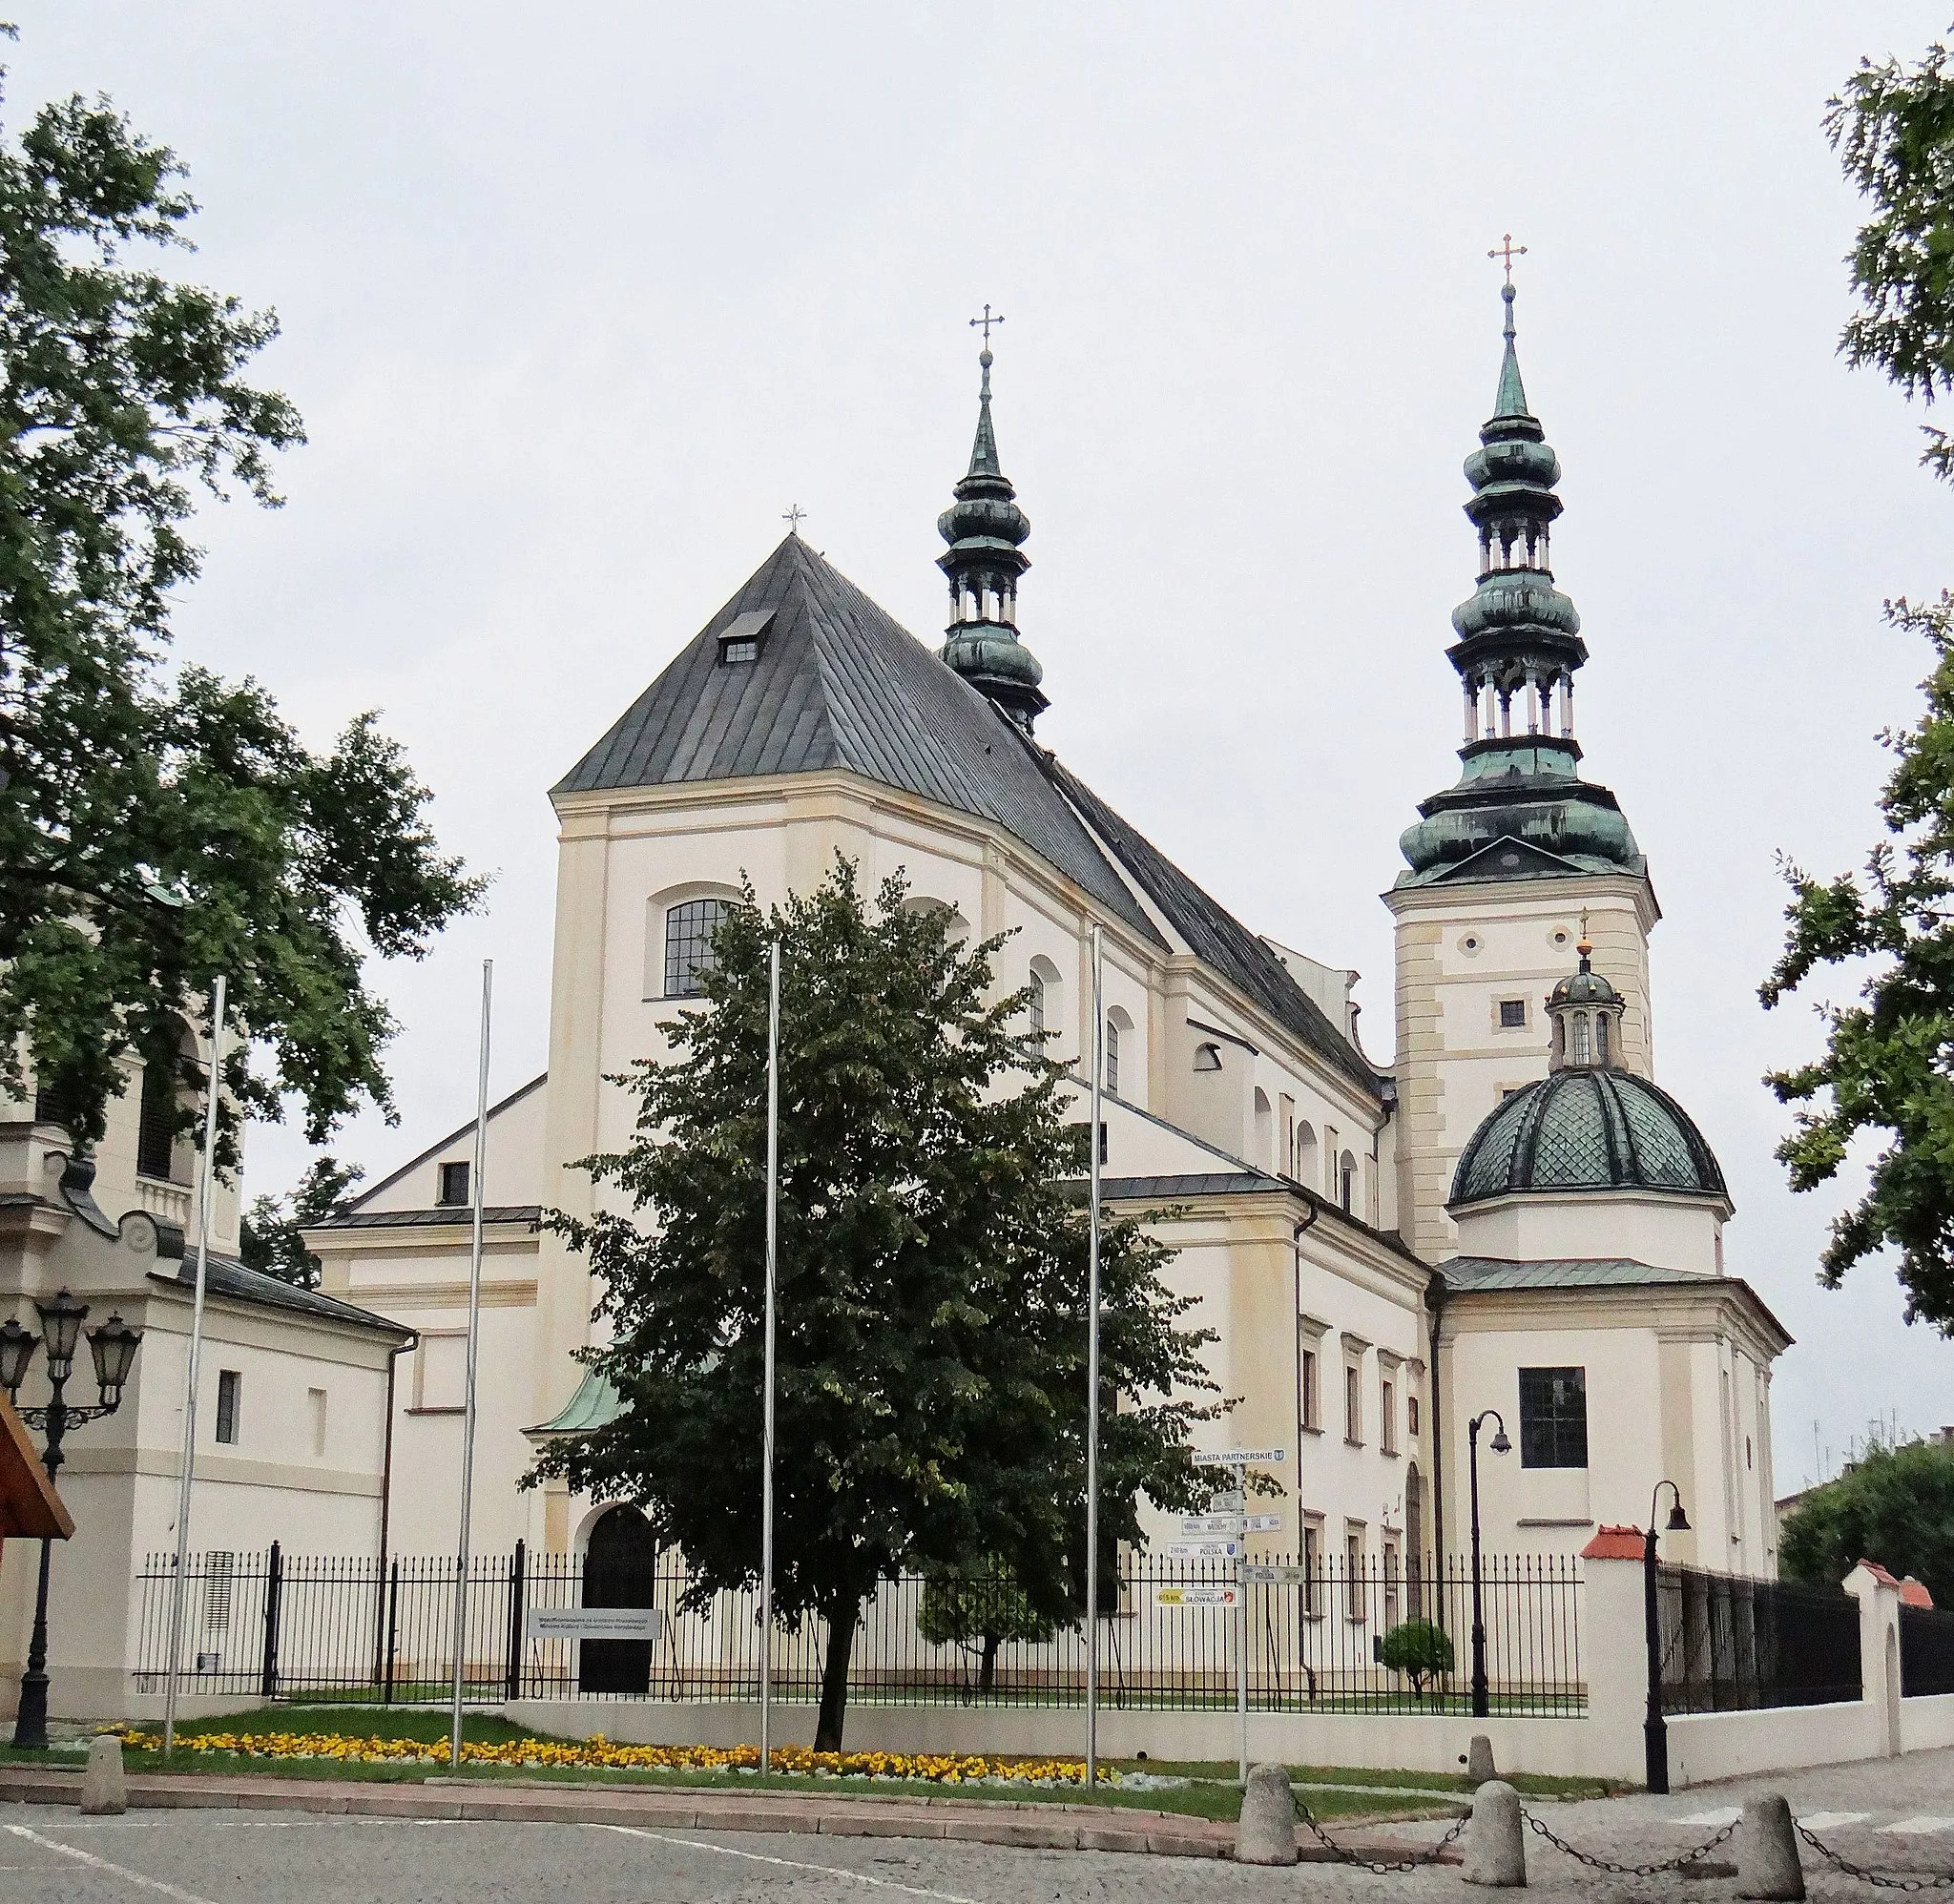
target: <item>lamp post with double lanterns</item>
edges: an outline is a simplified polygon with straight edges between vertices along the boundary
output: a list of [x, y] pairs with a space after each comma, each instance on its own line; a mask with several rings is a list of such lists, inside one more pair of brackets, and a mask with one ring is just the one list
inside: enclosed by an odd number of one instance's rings
[[1644, 1538], [1644, 1600], [1648, 1686], [1645, 1724], [1645, 1784], [1651, 1793], [1665, 1794], [1670, 1791], [1666, 1719], [1663, 1707], [1662, 1660], [1658, 1593], [1656, 1513], [1662, 1489], [1669, 1488], [1674, 1502], [1666, 1522], [1666, 1532], [1689, 1532], [1690, 1527], [1676, 1483], [1665, 1478], [1653, 1490], [1650, 1520]]
[[1474, 1417], [1467, 1424], [1470, 1492], [1470, 1533], [1472, 1609], [1471, 1641], [1472, 1655], [1471, 1692], [1473, 1717], [1486, 1717], [1489, 1713], [1489, 1687], [1486, 1662], [1482, 1589], [1480, 1504], [1477, 1461], [1479, 1434], [1485, 1421], [1491, 1418], [1498, 1425], [1488, 1446], [1495, 1455], [1510, 1453], [1511, 1444], [1499, 1411], [1490, 1408]]
[[[47, 1404], [18, 1410], [29, 1425], [45, 1430], [46, 1451], [42, 1461], [52, 1483], [63, 1462], [62, 1444], [67, 1429], [114, 1414], [119, 1407], [142, 1335], [116, 1314], [87, 1335], [99, 1392], [98, 1405], [69, 1405], [64, 1395], [89, 1308], [64, 1287], [51, 1301], [35, 1303], [44, 1335], [38, 1337], [11, 1316], [0, 1328], [0, 1384], [13, 1400], [27, 1374], [36, 1346], [43, 1347], [51, 1397]], [[48, 1611], [52, 1542], [42, 1539], [37, 1591], [30, 1649], [20, 1687], [14, 1747], [42, 1749], [47, 1744], [48, 1674]]]

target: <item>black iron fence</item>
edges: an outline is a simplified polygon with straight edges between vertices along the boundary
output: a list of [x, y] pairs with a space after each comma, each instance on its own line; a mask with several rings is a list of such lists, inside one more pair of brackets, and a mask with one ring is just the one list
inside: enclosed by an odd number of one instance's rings
[[1954, 1693], [1954, 1610], [1902, 1604], [1899, 1610], [1902, 1692], [1906, 1697]]
[[1676, 1566], [1658, 1569], [1658, 1605], [1663, 1661], [1664, 1707], [1669, 1714], [1812, 1705], [1859, 1700], [1861, 1696], [1859, 1604], [1841, 1591], [1788, 1582], [1744, 1579]]
[[[1232, 1567], [1125, 1558], [1099, 1637], [1102, 1699], [1110, 1707], [1195, 1709], [1232, 1707], [1243, 1660], [1256, 1710], [1457, 1712], [1469, 1709], [1472, 1582], [1466, 1562], [1315, 1565], [1305, 1577], [1237, 1586]], [[275, 1544], [268, 1552], [196, 1554], [185, 1576], [182, 1690], [293, 1700], [428, 1701], [447, 1698], [452, 1673], [456, 1559], [291, 1556]], [[720, 1592], [700, 1611], [682, 1605], [690, 1578], [671, 1552], [622, 1580], [614, 1567], [586, 1580], [581, 1557], [528, 1554], [520, 1544], [513, 1555], [472, 1559], [465, 1586], [464, 1697], [477, 1704], [537, 1698], [757, 1699], [760, 1673], [757, 1592]], [[1082, 1705], [1087, 1657], [1078, 1625], [1038, 1630], [1008, 1580], [905, 1578], [885, 1582], [864, 1607], [851, 1655], [850, 1701], [872, 1704]], [[1524, 1716], [1583, 1712], [1579, 1564], [1570, 1559], [1499, 1556], [1482, 1563], [1481, 1592], [1492, 1710]], [[167, 1676], [175, 1557], [156, 1555], [139, 1571], [139, 1691], [161, 1691]], [[655, 1641], [545, 1637], [532, 1630], [536, 1611], [592, 1604], [655, 1607], [663, 1615]], [[826, 1629], [814, 1621], [772, 1636], [771, 1684], [783, 1702], [818, 1699]]]

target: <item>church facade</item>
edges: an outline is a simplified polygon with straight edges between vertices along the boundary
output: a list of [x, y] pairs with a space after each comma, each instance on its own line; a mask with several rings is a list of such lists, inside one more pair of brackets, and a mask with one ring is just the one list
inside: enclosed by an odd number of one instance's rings
[[[1453, 622], [1465, 725], [1458, 782], [1423, 802], [1386, 901], [1396, 921], [1396, 1058], [1381, 1066], [1358, 1042], [1349, 974], [1261, 936], [1228, 913], [1038, 741], [1046, 677], [1018, 624], [1029, 525], [1001, 466], [985, 347], [972, 458], [940, 523], [949, 614], [944, 642], [926, 647], [791, 533], [551, 792], [560, 836], [549, 1069], [489, 1113], [474, 1545], [577, 1553], [618, 1504], [518, 1486], [542, 1438], [589, 1429], [617, 1403], [573, 1358], [592, 1338], [592, 1279], [539, 1213], [589, 1211], [593, 1190], [574, 1160], [627, 1141], [633, 1106], [612, 1076], [660, 1055], [743, 876], [765, 905], [818, 884], [840, 852], [872, 882], [901, 867], [913, 896], [979, 938], [1006, 932], [999, 984], [1031, 988], [1033, 1024], [1085, 1091], [1092, 1045], [1091, 937], [1105, 940], [1105, 1196], [1121, 1210], [1178, 1211], [1160, 1226], [1223, 1395], [1240, 1398], [1213, 1443], [1281, 1447], [1281, 1527], [1257, 1539], [1261, 1550], [1409, 1570], [1464, 1546], [1470, 1424], [1495, 1416], [1511, 1449], [1478, 1459], [1484, 1541], [1496, 1552], [1576, 1555], [1600, 1521], [1640, 1521], [1658, 1480], [1677, 1481], [1693, 1522], [1664, 1552], [1717, 1570], [1775, 1575], [1769, 1372], [1790, 1339], [1723, 1252], [1732, 1208], [1715, 1157], [1685, 1111], [1654, 1085], [1647, 944], [1660, 916], [1647, 863], [1611, 793], [1581, 776], [1572, 690], [1587, 649], [1549, 564], [1559, 466], [1521, 383], [1510, 289], [1495, 408], [1466, 466], [1479, 579]], [[329, 1298], [414, 1335], [392, 1389], [389, 1519], [398, 1549], [440, 1553], [457, 1539], [473, 1125], [430, 1147], [308, 1233]]]

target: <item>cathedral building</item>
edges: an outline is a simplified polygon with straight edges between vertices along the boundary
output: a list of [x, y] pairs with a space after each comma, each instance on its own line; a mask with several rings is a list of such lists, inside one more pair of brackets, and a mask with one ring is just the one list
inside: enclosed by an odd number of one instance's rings
[[[939, 522], [948, 622], [940, 646], [922, 642], [792, 532], [551, 792], [560, 838], [549, 1069], [489, 1113], [474, 1543], [575, 1552], [612, 1538], [630, 1506], [517, 1486], [541, 1441], [607, 1420], [617, 1398], [580, 1367], [595, 1294], [586, 1267], [538, 1215], [590, 1211], [593, 1187], [573, 1160], [627, 1142], [634, 1105], [612, 1077], [666, 1050], [743, 875], [765, 905], [817, 885], [841, 852], [873, 883], [896, 868], [963, 933], [1006, 934], [999, 984], [1031, 989], [1031, 1020], [1084, 1089], [1093, 1039], [1090, 949], [1095, 926], [1105, 939], [1105, 1195], [1120, 1210], [1177, 1211], [1159, 1226], [1223, 1394], [1241, 1398], [1213, 1442], [1283, 1448], [1281, 1526], [1261, 1546], [1409, 1569], [1464, 1547], [1468, 1423], [1495, 1410], [1512, 1451], [1479, 1459], [1485, 1542], [1498, 1552], [1576, 1555], [1599, 1521], [1641, 1521], [1657, 1480], [1678, 1482], [1693, 1524], [1666, 1551], [1717, 1570], [1774, 1575], [1769, 1382], [1787, 1335], [1724, 1259], [1731, 1203], [1714, 1153], [1686, 1112], [1654, 1084], [1647, 942], [1660, 916], [1647, 861], [1612, 794], [1582, 774], [1572, 691], [1588, 651], [1549, 562], [1560, 467], [1522, 387], [1509, 283], [1496, 404], [1466, 466], [1479, 580], [1452, 619], [1465, 724], [1458, 782], [1423, 802], [1386, 901], [1396, 921], [1396, 1058], [1382, 1066], [1358, 1043], [1350, 974], [1256, 933], [1154, 846], [1037, 737], [1049, 682], [1019, 615], [1030, 526], [999, 455], [986, 343], [971, 459]], [[329, 1298], [414, 1334], [393, 1385], [388, 1515], [397, 1549], [440, 1553], [456, 1540], [473, 1125], [431, 1146], [309, 1233]]]

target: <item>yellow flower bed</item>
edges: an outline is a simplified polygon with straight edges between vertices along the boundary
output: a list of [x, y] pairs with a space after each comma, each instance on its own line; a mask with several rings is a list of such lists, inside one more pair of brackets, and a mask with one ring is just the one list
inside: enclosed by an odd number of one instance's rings
[[[880, 1778], [952, 1785], [983, 1780], [1051, 1784], [1083, 1784], [1084, 1761], [1070, 1758], [1005, 1759], [979, 1755], [817, 1751], [792, 1745], [773, 1749], [772, 1769], [786, 1773]], [[615, 1743], [599, 1735], [580, 1743], [525, 1738], [502, 1743], [463, 1742], [462, 1760], [468, 1764], [537, 1768], [717, 1770], [758, 1769], [757, 1747], [660, 1746]], [[447, 1742], [331, 1734], [208, 1732], [177, 1735], [177, 1751], [281, 1759], [326, 1759], [351, 1763], [448, 1763]], [[161, 1734], [124, 1728], [120, 1736], [132, 1749], [160, 1751]]]

